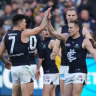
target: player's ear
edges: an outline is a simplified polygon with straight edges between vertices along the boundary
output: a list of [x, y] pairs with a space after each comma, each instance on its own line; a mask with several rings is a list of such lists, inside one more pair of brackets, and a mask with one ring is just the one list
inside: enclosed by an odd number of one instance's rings
[[21, 22], [18, 22], [18, 26], [21, 27]]
[[76, 27], [76, 31], [79, 32], [80, 29], [77, 25]]

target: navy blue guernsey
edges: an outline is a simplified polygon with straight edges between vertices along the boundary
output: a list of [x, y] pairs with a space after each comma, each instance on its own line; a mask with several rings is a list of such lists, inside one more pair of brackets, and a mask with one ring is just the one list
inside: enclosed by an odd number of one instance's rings
[[[64, 66], [68, 66], [68, 62], [67, 55], [64, 42], [62, 40], [61, 43], [61, 55], [62, 53], [61, 60], [61, 65]], [[68, 25], [64, 25], [66, 26], [62, 26], [62, 29], [61, 34], [66, 33], [68, 33]], [[80, 31], [80, 35], [83, 36], [82, 32], [83, 26]]]
[[21, 39], [21, 35], [22, 31], [17, 30], [13, 30], [13, 31], [7, 33], [5, 36], [4, 40], [5, 46], [8, 52], [8, 54], [11, 60], [12, 64], [12, 66], [27, 65], [29, 65], [28, 50], [28, 43], [22, 43]]
[[48, 46], [49, 42], [53, 39], [51, 38], [46, 38], [42, 43], [42, 52], [39, 57], [40, 58], [44, 59], [42, 63], [43, 71], [44, 69], [44, 74], [49, 73], [58, 73], [58, 71], [57, 67], [55, 63], [55, 60], [51, 60], [50, 55], [52, 52], [52, 50], [48, 48]]
[[34, 53], [35, 49], [37, 48], [39, 55], [41, 51], [40, 52], [41, 42], [40, 37], [37, 35], [33, 35], [35, 36], [30, 36], [29, 39], [29, 46], [28, 50], [29, 54], [29, 62], [31, 65], [36, 64]]
[[85, 37], [81, 36], [75, 39], [72, 39], [70, 36], [66, 42], [65, 46], [66, 48], [67, 56], [69, 63], [68, 62], [69, 66], [69, 73], [77, 73], [78, 72], [87, 73], [86, 58], [87, 50], [82, 48], [82, 45], [84, 38]]
[[[68, 66], [68, 61], [65, 48], [65, 45], [63, 41], [61, 41], [61, 52], [62, 56], [61, 57], [61, 65], [64, 66]], [[62, 26], [62, 29], [61, 34], [64, 33], [68, 33], [68, 25], [64, 25], [66, 26]]]

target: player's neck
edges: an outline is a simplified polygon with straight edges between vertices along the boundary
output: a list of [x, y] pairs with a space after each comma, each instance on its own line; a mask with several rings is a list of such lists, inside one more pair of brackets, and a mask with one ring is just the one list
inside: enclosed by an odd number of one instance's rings
[[21, 32], [21, 28], [17, 27], [13, 27], [13, 30], [20, 30]]
[[77, 34], [76, 34], [71, 38], [75, 39], [81, 36], [80, 35], [79, 33]]

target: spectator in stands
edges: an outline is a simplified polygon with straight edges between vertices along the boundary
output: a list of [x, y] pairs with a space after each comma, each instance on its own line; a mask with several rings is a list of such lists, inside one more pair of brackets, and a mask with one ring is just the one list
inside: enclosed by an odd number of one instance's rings
[[17, 1], [13, 1], [12, 4], [12, 9], [13, 9], [12, 13], [15, 15], [16, 15], [19, 7], [19, 5]]
[[24, 0], [23, 8], [24, 14], [26, 11], [26, 9], [30, 8], [30, 2], [27, 0], [25, 2]]
[[18, 14], [24, 14], [23, 9], [22, 8], [18, 8], [17, 13]]
[[3, 16], [0, 17], [5, 20], [6, 19], [12, 19], [13, 16], [12, 11], [12, 6], [9, 4], [8, 3], [5, 7], [4, 13], [5, 12]]
[[81, 12], [81, 16], [80, 20], [82, 23], [86, 23], [89, 24], [90, 29], [94, 32], [96, 29], [96, 21], [91, 17], [90, 16], [89, 11], [86, 9], [82, 9]]
[[25, 15], [29, 17], [31, 21], [31, 28], [34, 28], [34, 24], [35, 22], [34, 21], [33, 12], [32, 8], [28, 8], [27, 10], [26, 8], [26, 11]]
[[3, 31], [4, 31], [3, 28], [3, 24], [4, 22], [1, 18], [0, 21], [0, 46], [1, 44], [2, 38], [4, 34]]
[[57, 32], [58, 28], [59, 28], [65, 24], [62, 22], [62, 20], [59, 15], [56, 15], [55, 18], [54, 27]]
[[83, 8], [87, 8], [88, 2], [88, 0], [82, 0], [80, 6], [78, 8], [78, 13], [80, 13]]
[[36, 15], [34, 19], [35, 21], [35, 27], [40, 25], [41, 21], [42, 21], [42, 17], [38, 15], [37, 16]]

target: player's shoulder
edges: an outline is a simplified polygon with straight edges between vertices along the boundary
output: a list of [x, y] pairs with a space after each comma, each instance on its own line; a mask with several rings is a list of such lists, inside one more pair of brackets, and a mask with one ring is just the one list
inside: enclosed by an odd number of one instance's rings
[[84, 38], [83, 42], [86, 43], [90, 42], [88, 38]]
[[90, 39], [84, 38], [83, 42], [83, 46], [91, 45], [89, 44], [92, 43], [88, 40]]

